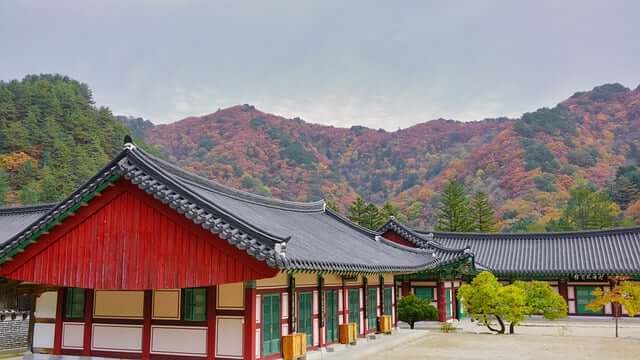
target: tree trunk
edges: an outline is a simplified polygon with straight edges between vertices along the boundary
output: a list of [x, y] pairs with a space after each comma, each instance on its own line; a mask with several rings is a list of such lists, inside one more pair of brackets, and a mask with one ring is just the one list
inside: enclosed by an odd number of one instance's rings
[[500, 327], [499, 329], [496, 329], [491, 326], [491, 324], [487, 324], [488, 329], [499, 334], [504, 334], [505, 330], [504, 322], [502, 320], [499, 316], [495, 316], [497, 320]]
[[409, 325], [410, 325], [410, 329], [412, 329], [413, 331], [415, 324], [415, 322], [410, 322]]
[[[618, 311], [616, 311], [615, 314], [615, 337], [618, 338], [618, 323], [619, 318]], [[618, 310], [617, 308], [616, 310]]]
[[509, 334], [514, 334], [514, 330], [516, 325], [514, 322], [511, 322], [509, 326]]

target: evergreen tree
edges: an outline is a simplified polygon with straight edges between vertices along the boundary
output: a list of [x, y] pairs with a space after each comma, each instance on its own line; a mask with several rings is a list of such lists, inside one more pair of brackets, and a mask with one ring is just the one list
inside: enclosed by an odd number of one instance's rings
[[367, 208], [366, 210], [367, 205], [365, 201], [359, 196], [349, 207], [347, 217], [352, 221], [358, 224], [363, 224], [364, 220], [367, 215]]
[[325, 201], [326, 205], [326, 208], [330, 209], [338, 213], [340, 212], [340, 209], [338, 204], [335, 200], [331, 198], [327, 198]]
[[32, 181], [31, 183], [24, 185], [20, 190], [19, 194], [20, 198], [20, 202], [25, 205], [29, 205], [38, 203], [39, 197], [38, 198], [38, 193], [35, 189], [35, 186]]
[[546, 227], [547, 231], [566, 231], [577, 230], [600, 229], [614, 227], [620, 225], [619, 217], [620, 213], [620, 209], [617, 204], [610, 200], [609, 196], [604, 192], [600, 192], [596, 191], [595, 186], [580, 179], [575, 186], [570, 189], [570, 198], [565, 208], [563, 209], [561, 218], [557, 220], [553, 220], [548, 223]]
[[384, 219], [384, 222], [388, 221], [390, 217], [393, 217], [398, 218], [399, 214], [399, 210], [389, 202], [386, 202], [380, 210], [381, 217]]
[[612, 187], [612, 197], [615, 202], [619, 205], [622, 210], [626, 209], [631, 203], [640, 198], [640, 190], [636, 184], [628, 177], [624, 176], [619, 176], [615, 181]]
[[494, 212], [490, 204], [486, 193], [480, 191], [475, 193], [470, 202], [470, 210], [474, 225], [474, 231], [486, 233], [495, 232], [496, 230], [496, 222]]
[[468, 232], [473, 231], [473, 222], [469, 210], [469, 203], [463, 185], [459, 182], [455, 180], [450, 180], [446, 185], [441, 197], [437, 221], [436, 230], [450, 232]]
[[7, 174], [4, 170], [0, 168], [0, 205], [4, 204], [6, 200], [6, 197], [9, 187], [8, 179]]

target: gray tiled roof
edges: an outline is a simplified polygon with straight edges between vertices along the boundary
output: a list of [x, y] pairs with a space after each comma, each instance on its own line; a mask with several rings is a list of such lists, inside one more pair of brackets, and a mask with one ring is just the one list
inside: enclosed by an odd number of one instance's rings
[[427, 248], [438, 244], [443, 247], [457, 249], [468, 248], [473, 255], [477, 266], [487, 268], [498, 274], [504, 275], [523, 276], [531, 275], [540, 276], [592, 274], [605, 275], [640, 275], [640, 227], [604, 230], [555, 233], [499, 234], [455, 233], [415, 231], [393, 220], [393, 225], [385, 225], [388, 229], [397, 228], [402, 229], [400, 235]]
[[77, 208], [91, 192], [117, 177], [123, 176], [134, 184], [194, 222], [259, 260], [267, 262], [270, 266], [284, 270], [319, 271], [349, 273], [416, 272], [434, 267], [443, 262], [430, 251], [414, 249], [390, 243], [380, 237], [378, 233], [361, 228], [326, 208], [323, 201], [310, 203], [282, 201], [251, 194], [221, 185], [189, 173], [169, 163], [147, 154], [132, 144], [126, 144], [123, 152], [86, 184], [27, 228], [0, 246], [0, 260], [10, 258], [28, 239], [47, 229], [69, 210]]
[[45, 213], [52, 208], [56, 204], [46, 204], [44, 205], [0, 208], [0, 246], [16, 235], [25, 228], [33, 223], [41, 217]]

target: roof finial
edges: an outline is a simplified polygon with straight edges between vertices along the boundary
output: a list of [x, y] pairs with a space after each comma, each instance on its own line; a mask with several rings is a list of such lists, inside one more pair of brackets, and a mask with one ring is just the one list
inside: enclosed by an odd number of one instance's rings
[[123, 142], [123, 149], [125, 149], [132, 150], [136, 148], [134, 142], [133, 144], [133, 140], [129, 134], [125, 135]]

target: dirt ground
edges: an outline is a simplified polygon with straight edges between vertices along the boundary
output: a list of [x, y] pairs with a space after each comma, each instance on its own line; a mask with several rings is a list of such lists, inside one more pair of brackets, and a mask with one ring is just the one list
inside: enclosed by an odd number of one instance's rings
[[356, 359], [389, 360], [393, 359], [404, 360], [419, 359], [458, 360], [477, 359], [510, 360], [516, 359], [523, 360], [560, 359], [565, 360], [582, 359], [640, 359], [640, 340], [631, 339], [598, 338], [566, 336], [520, 335], [500, 336], [485, 334], [451, 333], [447, 334], [432, 332], [428, 332], [423, 336], [408, 342], [383, 349], [373, 353], [363, 354], [353, 353], [347, 358]]

